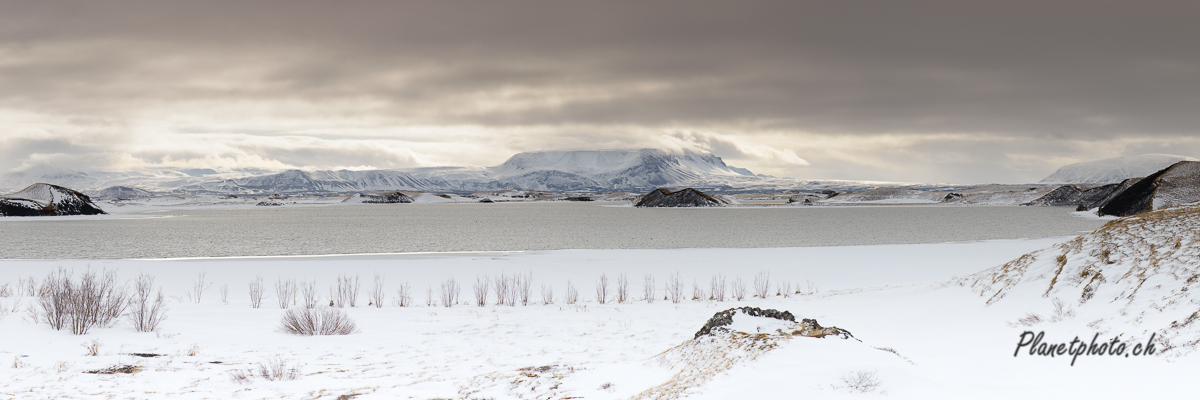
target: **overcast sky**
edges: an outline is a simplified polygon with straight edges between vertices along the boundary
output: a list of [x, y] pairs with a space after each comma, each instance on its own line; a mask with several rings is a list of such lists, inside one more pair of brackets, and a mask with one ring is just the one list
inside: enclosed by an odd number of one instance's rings
[[0, 172], [46, 168], [80, 170], [154, 167], [387, 168], [445, 165], [496, 165], [520, 151], [646, 147], [707, 150], [753, 172], [801, 178], [977, 183], [1037, 181], [1063, 164], [1122, 155], [1162, 153], [1200, 157], [1200, 1], [826, 1], [822, 2], [686, 1], [230, 1], [0, 1]]

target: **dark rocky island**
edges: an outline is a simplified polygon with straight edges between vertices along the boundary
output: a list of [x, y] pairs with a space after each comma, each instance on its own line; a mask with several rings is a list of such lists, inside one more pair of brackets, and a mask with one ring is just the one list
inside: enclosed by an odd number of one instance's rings
[[663, 188], [659, 188], [652, 191], [643, 196], [635, 203], [635, 207], [718, 207], [723, 206], [726, 202], [698, 190], [691, 188], [687, 188], [675, 191], [671, 191]]
[[18, 192], [4, 196], [0, 196], [0, 216], [47, 216], [108, 214], [95, 204], [87, 195], [71, 189], [60, 186], [42, 183], [36, 183]]

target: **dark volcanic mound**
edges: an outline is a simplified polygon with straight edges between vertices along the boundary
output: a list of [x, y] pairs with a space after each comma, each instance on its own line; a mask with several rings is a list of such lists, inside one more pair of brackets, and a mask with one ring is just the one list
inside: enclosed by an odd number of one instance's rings
[[5, 196], [0, 196], [0, 216], [43, 216], [108, 214], [91, 201], [87, 195], [71, 189], [51, 184], [36, 183], [18, 192]]
[[1117, 195], [1100, 208], [1099, 215], [1127, 216], [1144, 212], [1157, 210], [1183, 204], [1200, 201], [1200, 162], [1182, 161], [1142, 179]]
[[662, 188], [654, 190], [643, 196], [635, 205], [635, 207], [717, 207], [722, 206], [724, 202], [715, 198], [712, 196], [692, 188], [687, 188], [675, 191]]
[[1075, 185], [1067, 185], [1060, 187], [1029, 203], [1034, 206], [1081, 206], [1087, 209], [1102, 207], [1122, 192], [1140, 180], [1140, 178], [1131, 178], [1118, 183], [1114, 183], [1097, 186]]
[[408, 203], [412, 203], [414, 199], [398, 191], [390, 191], [386, 192], [382, 192], [364, 193], [360, 195], [364, 204], [385, 204]]

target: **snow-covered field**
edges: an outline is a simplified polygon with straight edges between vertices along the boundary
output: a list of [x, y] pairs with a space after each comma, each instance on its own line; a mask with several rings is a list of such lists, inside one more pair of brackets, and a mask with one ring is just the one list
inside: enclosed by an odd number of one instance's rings
[[[1071, 238], [942, 244], [752, 249], [614, 250], [157, 260], [0, 261], [0, 285], [8, 284], [11, 295], [1, 299], [0, 321], [0, 398], [197, 398], [411, 399], [842, 398], [1188, 398], [1200, 385], [1191, 377], [1200, 363], [1196, 356], [1148, 357], [1081, 356], [1072, 367], [1070, 357], [1013, 356], [1023, 331], [1045, 331], [1047, 343], [1069, 342], [1073, 336], [1089, 339], [1099, 331], [1072, 317], [1029, 327], [1014, 323], [1029, 313], [1051, 314], [1050, 299], [1018, 295], [990, 305], [975, 290], [947, 283]], [[80, 275], [86, 268], [116, 270], [122, 280], [146, 273], [154, 276], [170, 298], [168, 316], [156, 332], [137, 333], [125, 321], [78, 336], [31, 321], [26, 310], [34, 301], [16, 288], [29, 275], [41, 279], [60, 266]], [[360, 277], [357, 306], [345, 308], [360, 330], [346, 336], [296, 336], [279, 331], [281, 311], [275, 292], [276, 281], [315, 282], [324, 305], [339, 276]], [[693, 341], [693, 336], [714, 313], [741, 305], [777, 309], [850, 331], [857, 339], [781, 337], [743, 343], [726, 336]], [[496, 290], [490, 290], [486, 307], [474, 305], [474, 286], [483, 276], [532, 276], [529, 305], [496, 305]], [[767, 298], [692, 300], [694, 284], [710, 296], [712, 276], [724, 273], [729, 298], [736, 279], [744, 281], [749, 296], [762, 272], [770, 273], [770, 289]], [[270, 381], [260, 377], [234, 378], [238, 373], [279, 361], [299, 370], [296, 380]], [[452, 277], [461, 289], [454, 307], [438, 305], [443, 285]], [[261, 275], [267, 296], [260, 308], [252, 308], [247, 285]], [[376, 273], [382, 277], [387, 297], [382, 308], [367, 305]], [[665, 299], [667, 285], [678, 272], [686, 299], [677, 304]], [[630, 300], [621, 304], [615, 300], [619, 275], [627, 276]], [[84, 372], [122, 365], [136, 365], [137, 373], [89, 374]], [[608, 302], [599, 304], [595, 290], [602, 273], [609, 280]], [[398, 286], [411, 287], [412, 306], [395, 307]], [[866, 393], [853, 388], [857, 375], [879, 384]], [[194, 285], [200, 273], [210, 285], [196, 303]], [[643, 289], [646, 275], [654, 279], [653, 303], [646, 300]], [[580, 292], [577, 304], [567, 304], [567, 281]], [[542, 304], [543, 285], [553, 290], [553, 304]], [[97, 356], [86, 355], [88, 342], [99, 344]], [[132, 353], [162, 354], [147, 359]]]

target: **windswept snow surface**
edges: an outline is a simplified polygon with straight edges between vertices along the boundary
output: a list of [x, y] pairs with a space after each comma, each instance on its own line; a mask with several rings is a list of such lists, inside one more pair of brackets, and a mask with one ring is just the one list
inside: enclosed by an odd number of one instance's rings
[[1097, 184], [1116, 183], [1129, 178], [1145, 177], [1180, 161], [1200, 161], [1195, 158], [1184, 156], [1160, 154], [1144, 154], [1142, 155], [1116, 157], [1107, 159], [1077, 163], [1064, 166], [1049, 176], [1043, 179], [1040, 183], [1060, 183], [1064, 184], [1079, 183], [1093, 183]]
[[[1195, 393], [1197, 357], [1080, 357], [1072, 367], [1068, 358], [1012, 356], [1020, 335], [1031, 328], [1009, 324], [1029, 312], [1047, 313], [1046, 298], [1013, 296], [989, 306], [972, 290], [944, 283], [1066, 240], [1061, 238], [940, 244], [761, 249], [612, 250], [156, 260], [0, 261], [0, 285], [8, 283], [13, 295], [0, 299], [0, 398], [335, 399], [346, 394], [357, 399], [400, 399], [859, 398], [880, 395], [899, 399], [1024, 398], [1185, 398]], [[124, 322], [79, 336], [31, 322], [25, 310], [35, 299], [15, 289], [26, 276], [41, 278], [59, 266], [80, 273], [86, 268], [117, 270], [123, 280], [144, 272], [155, 276], [169, 298], [168, 318], [156, 333], [136, 333]], [[281, 311], [274, 288], [278, 279], [315, 283], [322, 301], [339, 275], [361, 277], [357, 306], [343, 309], [359, 324], [360, 332], [346, 336], [302, 337], [278, 332]], [[714, 313], [743, 305], [776, 309], [848, 330], [859, 340], [797, 338], [767, 342], [693, 342], [693, 335]], [[483, 308], [473, 305], [475, 284], [481, 278], [532, 276], [530, 304], [498, 307], [493, 287]], [[691, 300], [694, 286], [708, 294], [713, 275], [742, 280], [750, 293], [760, 271], [770, 273], [770, 296], [740, 300]], [[276, 358], [301, 369], [295, 381], [269, 381], [255, 376], [239, 383], [230, 376]], [[1081, 318], [1038, 326], [1050, 341], [1061, 342], [1098, 332]], [[428, 306], [427, 295], [434, 303], [451, 277], [461, 289], [454, 307]], [[844, 378], [861, 372], [875, 377], [880, 384], [868, 394], [855, 392]], [[261, 275], [268, 293], [261, 308], [251, 308], [246, 284]], [[687, 299], [677, 304], [663, 299], [665, 285], [676, 272]], [[384, 308], [367, 307], [375, 273], [383, 277]], [[135, 365], [142, 371], [132, 374], [95, 375], [82, 372], [116, 365]], [[413, 307], [395, 307], [397, 287], [411, 287]], [[608, 278], [610, 296], [605, 304], [597, 302], [596, 287], [602, 273]], [[210, 285], [198, 302], [188, 299], [201, 272]], [[629, 302], [615, 301], [621, 276], [628, 279]], [[568, 282], [580, 293], [579, 303], [567, 305], [565, 293]], [[655, 279], [650, 303], [642, 293], [646, 275]], [[83, 343], [100, 342], [99, 356], [86, 356]], [[541, 288], [553, 290], [553, 304], [542, 304]], [[143, 359], [131, 353], [155, 353], [163, 356]]]

